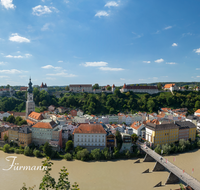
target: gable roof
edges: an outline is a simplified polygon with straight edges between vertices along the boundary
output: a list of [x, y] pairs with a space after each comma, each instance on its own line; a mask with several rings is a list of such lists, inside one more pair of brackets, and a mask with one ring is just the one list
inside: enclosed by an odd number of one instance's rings
[[39, 122], [32, 126], [32, 128], [38, 128], [49, 129], [53, 129], [56, 125], [57, 124], [53, 121], [49, 122]]
[[168, 88], [173, 87], [176, 85], [174, 84], [165, 84], [164, 88]]
[[32, 111], [28, 116], [32, 118], [37, 120], [41, 120], [44, 119], [44, 118], [41, 113], [39, 113]]
[[73, 133], [75, 134], [76, 133], [83, 133], [87, 134], [85, 133], [98, 134], [107, 134], [102, 125], [100, 124], [82, 124], [77, 128], [75, 129]]
[[199, 108], [196, 112], [195, 110], [195, 113], [200, 113], [200, 109]]
[[29, 87], [20, 87], [20, 91], [26, 91], [28, 88]]

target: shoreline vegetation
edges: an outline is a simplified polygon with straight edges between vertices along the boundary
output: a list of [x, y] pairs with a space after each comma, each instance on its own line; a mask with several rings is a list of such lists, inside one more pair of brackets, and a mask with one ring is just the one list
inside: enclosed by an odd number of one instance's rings
[[[102, 150], [98, 149], [94, 149], [89, 152], [86, 148], [78, 146], [79, 147], [74, 148], [72, 140], [68, 140], [65, 146], [65, 150], [61, 152], [55, 151], [51, 147], [48, 142], [38, 147], [33, 144], [29, 146], [24, 147], [19, 146], [15, 143], [11, 142], [10, 144], [6, 144], [2, 147], [0, 149], [6, 153], [10, 153], [23, 154], [26, 156], [41, 158], [48, 157], [52, 159], [64, 159], [68, 161], [76, 160], [87, 161], [94, 161], [111, 160], [130, 159], [134, 158], [136, 159], [144, 157], [144, 155], [138, 148], [136, 144], [137, 139], [136, 135], [132, 135], [133, 142], [132, 151], [126, 150], [120, 152], [121, 147], [122, 145], [122, 141], [120, 137], [117, 133], [117, 148], [116, 146], [112, 152], [107, 147]], [[155, 148], [149, 147], [153, 150], [158, 154], [166, 156], [178, 153], [185, 153], [196, 149], [200, 149], [200, 139], [198, 139], [193, 142], [189, 140], [180, 139], [180, 140], [174, 143], [169, 144], [157, 145]], [[148, 142], [146, 142], [146, 143], [148, 147]]]

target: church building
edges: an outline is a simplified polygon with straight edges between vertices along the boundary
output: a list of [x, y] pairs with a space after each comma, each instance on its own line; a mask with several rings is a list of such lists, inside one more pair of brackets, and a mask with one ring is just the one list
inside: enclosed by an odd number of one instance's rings
[[35, 104], [33, 98], [33, 91], [31, 79], [30, 77], [28, 85], [29, 85], [29, 86], [27, 90], [27, 94], [26, 109], [26, 119], [28, 119], [28, 115], [33, 111], [35, 111]]

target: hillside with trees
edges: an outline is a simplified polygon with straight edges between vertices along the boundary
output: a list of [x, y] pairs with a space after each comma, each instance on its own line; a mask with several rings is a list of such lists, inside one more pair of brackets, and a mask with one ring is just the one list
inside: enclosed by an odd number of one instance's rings
[[[68, 107], [73, 109], [78, 108], [89, 114], [115, 114], [120, 112], [129, 113], [134, 113], [138, 111], [153, 112], [157, 112], [161, 107], [180, 108], [187, 107], [190, 114], [197, 110], [200, 106], [200, 92], [194, 91], [182, 91], [184, 92], [176, 91], [173, 94], [169, 92], [163, 92], [156, 94], [151, 95], [149, 94], [138, 94], [131, 92], [121, 93], [117, 88], [112, 95], [112, 93], [107, 94], [107, 93], [94, 94], [83, 92], [85, 93], [65, 93], [59, 98], [51, 95], [45, 91], [40, 91], [36, 88], [34, 88], [33, 92], [35, 104], [40, 108], [38, 111], [42, 111], [46, 110], [49, 105]], [[0, 111], [20, 111], [25, 110], [25, 104], [24, 99], [22, 100], [17, 99], [13, 98], [1, 97], [0, 100]], [[19, 97], [22, 94], [18, 94]]]

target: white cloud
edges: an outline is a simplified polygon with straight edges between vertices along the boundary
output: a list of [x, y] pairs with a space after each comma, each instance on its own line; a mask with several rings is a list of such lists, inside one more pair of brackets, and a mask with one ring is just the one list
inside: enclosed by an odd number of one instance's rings
[[19, 56], [8, 55], [4, 57], [11, 58], [28, 58], [32, 56], [31, 54], [25, 54], [24, 56], [18, 55]]
[[65, 3], [69, 3], [69, 0], [64, 0]]
[[200, 70], [200, 68], [196, 68], [196, 70]]
[[162, 58], [160, 59], [155, 60], [156, 63], [160, 63], [164, 61]]
[[172, 46], [175, 47], [173, 46], [178, 46], [178, 44], [177, 43], [173, 43]]
[[134, 39], [140, 38], [144, 35], [142, 33], [141, 35], [134, 32], [131, 32], [135, 35]]
[[101, 67], [98, 69], [105, 71], [121, 71], [125, 69], [122, 68], [115, 68], [105, 67]]
[[16, 7], [13, 3], [12, 5], [13, 0], [1, 0], [1, 4], [7, 9], [14, 9]]
[[46, 79], [51, 80], [56, 80], [56, 78], [52, 77], [46, 77]]
[[69, 74], [64, 72], [59, 72], [61, 73], [48, 74], [45, 75], [51, 76], [55, 76], [68, 77], [75, 77], [77, 76], [73, 74]]
[[48, 23], [44, 24], [44, 25], [41, 29], [42, 31], [49, 30], [49, 26], [53, 25], [51, 23]]
[[17, 56], [8, 55], [4, 57], [11, 58], [22, 58], [24, 57], [20, 55], [18, 56]]
[[11, 74], [18, 74], [23, 72], [21, 71], [16, 69], [13, 69], [9, 70], [0, 70], [0, 73]]
[[200, 77], [200, 76], [196, 76], [196, 77]]
[[192, 50], [196, 52], [194, 53], [198, 53], [199, 55], [200, 52], [200, 48]]
[[172, 28], [172, 26], [167, 26], [169, 27], [165, 27], [164, 30], [167, 30]]
[[105, 11], [99, 11], [94, 15], [97, 16], [100, 18], [102, 16], [109, 16], [109, 14]]
[[192, 36], [193, 34], [189, 32], [188, 33], [184, 33], [183, 32], [182, 37], [188, 36]]
[[107, 2], [105, 6], [105, 7], [109, 7], [109, 8], [113, 6], [116, 7], [120, 5], [118, 3], [114, 1], [109, 1], [111, 2]]
[[156, 80], [158, 79], [158, 77], [154, 77], [151, 79]]
[[55, 69], [58, 70], [63, 68], [61, 67], [55, 67], [51, 65], [47, 65], [40, 68], [47, 69]]
[[87, 63], [81, 65], [84, 65], [86, 67], [96, 67], [101, 66], [99, 67], [107, 66], [108, 63], [106, 62], [101, 61], [99, 62], [85, 62]]
[[52, 13], [52, 9], [53, 10], [57, 12], [59, 11], [54, 7], [51, 7], [39, 5], [37, 6], [32, 8], [33, 12], [32, 13], [33, 15], [40, 16], [46, 14]]
[[143, 61], [143, 63], [151, 63], [151, 61]]
[[126, 80], [124, 78], [120, 78], [120, 80]]
[[168, 64], [173, 65], [178, 63], [172, 62], [168, 62], [165, 64]]
[[30, 41], [30, 40], [24, 37], [19, 36], [17, 33], [13, 33], [11, 38], [10, 36], [9, 39], [9, 40], [15, 42], [23, 43], [24, 42], [29, 43]]
[[0, 78], [10, 78], [7, 76], [0, 76]]
[[0, 62], [0, 65], [5, 65], [6, 62]]
[[61, 60], [59, 61], [58, 62], [62, 63], [60, 62], [64, 62]]

